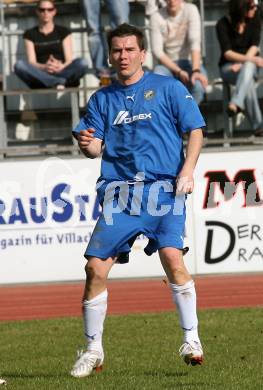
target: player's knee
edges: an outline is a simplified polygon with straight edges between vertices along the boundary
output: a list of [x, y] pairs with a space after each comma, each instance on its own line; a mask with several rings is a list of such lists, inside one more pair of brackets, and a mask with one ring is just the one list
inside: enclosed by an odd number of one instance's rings
[[177, 279], [178, 277], [185, 276], [187, 271], [186, 270], [183, 260], [181, 257], [182, 256], [175, 256], [172, 258], [167, 258], [166, 261], [166, 267], [169, 273], [169, 274], [172, 278], [173, 279]]
[[170, 265], [170, 272], [175, 275], [184, 273], [185, 272], [185, 268], [183, 264], [181, 263], [183, 262], [177, 261], [173, 261]]
[[85, 266], [86, 280], [88, 284], [90, 284], [94, 278], [94, 275], [95, 273], [92, 267], [90, 267], [88, 263]]
[[86, 281], [87, 285], [97, 284], [104, 283], [105, 281], [105, 276], [103, 272], [96, 267], [89, 265], [89, 263], [87, 263], [85, 267], [86, 277]]

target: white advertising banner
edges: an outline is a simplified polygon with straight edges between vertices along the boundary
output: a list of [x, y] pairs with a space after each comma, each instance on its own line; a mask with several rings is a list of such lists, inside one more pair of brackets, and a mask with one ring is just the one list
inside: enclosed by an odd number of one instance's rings
[[[86, 262], [83, 255], [100, 212], [95, 191], [95, 186], [100, 170], [100, 160], [49, 158], [43, 161], [2, 162], [0, 172], [0, 284], [13, 283], [76, 280], [85, 278], [84, 266]], [[143, 237], [139, 237], [134, 244], [129, 264], [114, 266], [110, 274], [111, 278], [144, 277], [159, 276], [164, 274], [157, 254], [147, 257], [143, 250], [148, 241]], [[191, 260], [191, 255], [187, 255], [190, 271], [194, 270]]]
[[242, 151], [238, 152], [204, 153], [200, 157], [196, 171], [196, 187], [193, 195], [194, 231], [197, 267], [197, 273], [210, 273], [243, 272], [263, 271], [263, 156], [262, 151]]
[[[100, 169], [100, 160], [89, 160], [82, 158], [67, 159], [49, 158], [44, 160], [9, 162], [2, 162], [0, 172], [0, 284], [74, 280], [84, 279], [85, 275], [84, 269], [85, 261], [83, 255], [100, 212], [95, 190], [95, 185]], [[261, 151], [241, 151], [238, 152], [204, 153], [200, 156], [195, 176], [195, 191], [187, 200], [186, 245], [190, 247], [190, 251], [185, 257], [185, 262], [191, 274], [263, 271], [263, 186], [262, 173], [263, 159]], [[129, 264], [114, 266], [110, 274], [112, 278], [152, 277], [164, 275], [157, 253], [147, 257], [143, 250], [148, 240], [141, 236], [134, 242]]]

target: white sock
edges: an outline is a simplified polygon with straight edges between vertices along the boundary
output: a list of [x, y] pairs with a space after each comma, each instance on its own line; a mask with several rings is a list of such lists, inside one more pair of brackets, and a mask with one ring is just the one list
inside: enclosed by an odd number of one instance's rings
[[87, 350], [94, 351], [103, 352], [102, 341], [103, 329], [107, 308], [107, 298], [108, 294], [107, 289], [95, 297], [90, 300], [83, 300], [83, 310], [84, 328], [85, 334], [87, 341]]
[[172, 292], [173, 301], [176, 305], [179, 313], [180, 324], [183, 330], [184, 334], [184, 342], [195, 341], [200, 342], [198, 334], [198, 323], [196, 307], [196, 294], [194, 282], [192, 279], [183, 285], [178, 285], [170, 283], [170, 285]]

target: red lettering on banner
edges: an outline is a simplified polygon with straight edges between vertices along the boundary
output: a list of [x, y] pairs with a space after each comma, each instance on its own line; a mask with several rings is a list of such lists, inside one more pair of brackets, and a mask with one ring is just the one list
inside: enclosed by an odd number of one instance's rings
[[244, 202], [242, 206], [243, 207], [261, 206], [263, 204], [263, 200], [260, 199], [259, 191], [255, 175], [255, 169], [248, 169], [246, 170], [241, 170], [237, 172], [232, 180], [230, 179], [225, 170], [219, 171], [210, 171], [206, 172], [204, 176], [208, 179], [205, 194], [203, 206], [204, 209], [213, 208], [218, 207], [221, 203], [215, 200], [215, 194], [217, 188], [224, 196], [224, 201], [228, 201], [234, 197], [237, 191], [238, 186], [242, 188], [244, 195]]

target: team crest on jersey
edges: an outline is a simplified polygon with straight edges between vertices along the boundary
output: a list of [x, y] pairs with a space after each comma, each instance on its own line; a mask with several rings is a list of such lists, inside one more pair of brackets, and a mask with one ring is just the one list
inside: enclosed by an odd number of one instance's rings
[[155, 91], [151, 90], [148, 90], [144, 92], [144, 99], [147, 100], [151, 100], [155, 95]]

